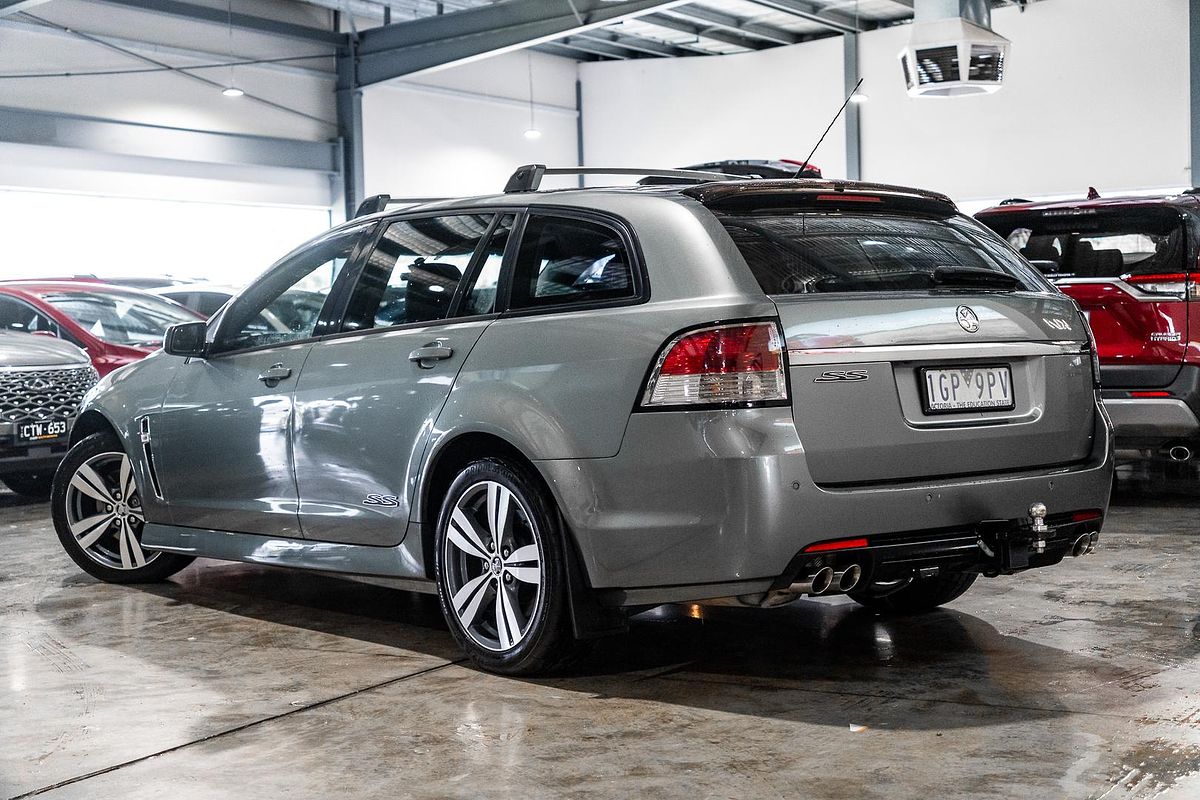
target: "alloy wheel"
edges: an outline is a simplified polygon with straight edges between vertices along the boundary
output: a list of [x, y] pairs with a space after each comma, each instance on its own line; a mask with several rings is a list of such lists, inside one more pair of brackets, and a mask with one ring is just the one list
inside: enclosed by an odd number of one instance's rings
[[496, 481], [482, 481], [468, 487], [455, 501], [443, 542], [442, 561], [449, 605], [462, 629], [479, 646], [494, 652], [510, 651], [525, 639], [543, 602], [543, 552], [538, 531], [521, 499], [506, 486]]
[[106, 567], [123, 570], [131, 570], [144, 567], [155, 560], [161, 553], [143, 551], [140, 541], [145, 520], [130, 459], [123, 453], [108, 452], [93, 456], [78, 467], [67, 485], [65, 509], [67, 524], [79, 547], [89, 558]]

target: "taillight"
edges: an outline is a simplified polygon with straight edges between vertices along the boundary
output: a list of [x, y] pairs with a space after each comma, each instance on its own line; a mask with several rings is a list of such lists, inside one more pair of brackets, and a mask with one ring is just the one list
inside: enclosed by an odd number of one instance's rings
[[670, 341], [662, 350], [648, 381], [642, 400], [642, 407], [660, 407], [710, 405], [738, 406], [788, 400], [782, 335], [774, 321], [713, 326], [681, 334]]
[[1192, 275], [1184, 273], [1128, 275], [1121, 277], [1128, 283], [1149, 294], [1160, 294], [1172, 299], [1181, 299], [1185, 297], [1200, 298], [1200, 288]]
[[1094, 389], [1101, 389], [1100, 366], [1097, 344], [1088, 319], [1076, 302], [1076, 309], [1087, 336], [1087, 342], [1083, 349], [1090, 354], [1091, 365], [1093, 376], [1093, 383]]

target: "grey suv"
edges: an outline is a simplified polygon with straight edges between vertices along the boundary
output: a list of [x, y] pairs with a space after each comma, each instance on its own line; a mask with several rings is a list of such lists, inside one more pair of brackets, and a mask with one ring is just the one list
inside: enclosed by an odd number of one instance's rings
[[44, 499], [49, 494], [55, 470], [67, 451], [70, 428], [82, 396], [98, 379], [86, 352], [71, 344], [51, 337], [0, 330], [0, 480], [17, 494]]
[[[536, 192], [542, 166], [519, 170], [504, 194], [358, 217], [286, 256], [210, 320], [171, 328], [162, 351], [105, 379], [88, 399], [54, 486], [53, 512], [62, 545], [83, 569], [107, 581], [163, 580], [198, 556], [331, 572], [439, 596], [450, 630], [467, 653], [486, 669], [517, 674], [549, 670], [575, 651], [577, 641], [622, 629], [627, 611], [682, 600], [772, 607], [805, 595], [842, 594], [883, 612], [918, 613], [955, 599], [977, 578], [1047, 566], [1092, 550], [1106, 510], [1111, 476], [1110, 425], [1098, 401], [1094, 351], [1080, 311], [1003, 242], [939, 195], [896, 187], [817, 180], [721, 180], [672, 172], [673, 185]], [[285, 331], [261, 324], [261, 315], [296, 290], [324, 298], [318, 315]]]

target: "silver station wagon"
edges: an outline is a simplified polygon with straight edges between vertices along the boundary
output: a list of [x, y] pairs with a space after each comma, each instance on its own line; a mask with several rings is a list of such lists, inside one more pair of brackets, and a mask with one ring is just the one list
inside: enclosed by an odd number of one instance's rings
[[889, 186], [810, 179], [763, 180], [663, 171], [648, 185], [539, 192], [544, 166], [518, 169], [503, 194], [390, 211], [384, 202], [284, 257], [209, 320], [172, 327], [162, 352], [107, 376], [86, 398], [53, 490], [53, 515], [63, 547], [86, 572], [112, 582], [162, 581], [198, 556], [334, 573], [439, 596], [449, 628], [466, 653], [486, 670], [541, 673], [564, 663], [581, 641], [623, 629], [629, 611], [689, 600], [760, 607], [840, 593], [882, 613], [918, 613], [952, 601], [977, 580], [1050, 565], [1092, 552], [1106, 512], [1111, 478], [1111, 427], [1099, 402], [1094, 345], [1079, 309], [1002, 241], [938, 194]]

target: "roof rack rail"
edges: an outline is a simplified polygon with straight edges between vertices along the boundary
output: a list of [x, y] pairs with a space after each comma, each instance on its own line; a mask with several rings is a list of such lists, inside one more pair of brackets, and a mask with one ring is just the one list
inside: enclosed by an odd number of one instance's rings
[[747, 176], [734, 175], [723, 173], [692, 170], [666, 169], [600, 168], [586, 167], [548, 168], [542, 164], [530, 164], [519, 167], [509, 178], [504, 188], [504, 193], [537, 191], [544, 176], [551, 175], [634, 175], [677, 178], [682, 182], [697, 183], [728, 180], [750, 180]]
[[1022, 198], [1008, 198], [1000, 201], [999, 206], [1003, 206], [1023, 204], [1028, 204], [1032, 201]]
[[451, 198], [394, 198], [387, 194], [378, 194], [364, 199], [359, 205], [352, 218], [357, 218], [385, 210], [390, 205], [414, 205], [445, 200]]

